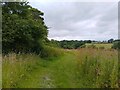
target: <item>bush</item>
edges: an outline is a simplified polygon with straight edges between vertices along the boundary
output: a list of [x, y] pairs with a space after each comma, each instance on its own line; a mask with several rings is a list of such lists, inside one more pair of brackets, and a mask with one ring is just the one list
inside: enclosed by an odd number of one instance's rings
[[115, 41], [113, 44], [112, 48], [116, 49], [120, 49], [120, 41]]
[[55, 57], [61, 56], [63, 53], [62, 49], [57, 48], [48, 46], [44, 46], [44, 48], [41, 52], [41, 57], [43, 58], [47, 58], [45, 59], [50, 58], [48, 59], [52, 58], [51, 59]]

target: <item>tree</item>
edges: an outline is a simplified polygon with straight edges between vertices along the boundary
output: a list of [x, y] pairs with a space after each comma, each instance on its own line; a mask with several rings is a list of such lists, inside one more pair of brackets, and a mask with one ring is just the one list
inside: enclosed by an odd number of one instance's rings
[[113, 43], [114, 39], [110, 39], [109, 38], [108, 43]]
[[47, 39], [47, 33], [48, 35], [47, 27], [44, 22], [44, 20], [42, 16], [44, 15], [43, 12], [40, 11], [34, 8], [32, 8], [29, 4], [28, 6], [28, 2], [3, 2], [2, 5], [2, 20], [3, 18], [2, 27], [2, 47], [3, 53], [7, 53], [12, 51], [13, 52], [34, 52], [39, 53], [42, 48], [44, 43]]
[[76, 49], [85, 44], [84, 41], [71, 40], [64, 40], [59, 42], [61, 47], [65, 49]]

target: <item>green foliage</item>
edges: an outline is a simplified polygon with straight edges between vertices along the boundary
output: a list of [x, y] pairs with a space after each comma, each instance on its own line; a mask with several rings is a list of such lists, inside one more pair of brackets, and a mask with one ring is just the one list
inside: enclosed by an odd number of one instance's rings
[[14, 52], [34, 52], [39, 53], [42, 48], [43, 43], [44, 43], [47, 38], [47, 35], [48, 33], [46, 25], [45, 25], [43, 20], [44, 20], [42, 16], [43, 16], [43, 13], [40, 11], [36, 9], [29, 6], [27, 2], [5, 2], [3, 3], [2, 4], [2, 20], [3, 18], [2, 27], [2, 42], [3, 46], [2, 47], [3, 53]]
[[58, 47], [56, 48], [60, 47], [60, 41], [59, 41], [52, 39], [51, 40], [47, 40], [47, 41], [46, 45], [52, 47]]
[[120, 49], [120, 40], [115, 40], [117, 41], [114, 41], [112, 48], [116, 49]]
[[44, 48], [41, 52], [41, 57], [46, 59], [50, 59], [51, 58], [52, 59], [56, 57], [58, 57], [62, 55], [64, 53], [62, 49], [60, 49], [53, 47], [48, 46], [44, 46]]
[[68, 41], [69, 40], [65, 40], [58, 42], [60, 43], [60, 47], [64, 48], [65, 49], [76, 49], [85, 44], [85, 42], [84, 41], [80, 41], [74, 40], [76, 41], [72, 40]]
[[108, 43], [113, 43], [114, 39], [110, 39], [109, 38]]

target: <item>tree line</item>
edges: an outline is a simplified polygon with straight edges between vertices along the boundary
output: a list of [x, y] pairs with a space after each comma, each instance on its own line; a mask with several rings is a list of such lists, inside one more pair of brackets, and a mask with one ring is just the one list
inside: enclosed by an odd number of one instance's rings
[[59, 41], [51, 39], [49, 42], [50, 44], [49, 45], [62, 48], [67, 49], [76, 49], [82, 47], [84, 47], [85, 43], [91, 43], [91, 40], [83, 40], [85, 41], [81, 40], [65, 40]]
[[50, 46], [58, 47], [66, 49], [73, 49], [84, 48], [87, 46], [84, 44], [88, 43], [91, 44], [91, 45], [95, 43], [100, 44], [110, 44], [110, 43], [114, 45], [110, 48], [119, 49], [120, 49], [120, 40], [119, 39], [115, 40], [114, 39], [110, 39], [106, 41], [102, 41], [88, 40], [65, 40], [59, 41], [52, 39], [48, 41]]

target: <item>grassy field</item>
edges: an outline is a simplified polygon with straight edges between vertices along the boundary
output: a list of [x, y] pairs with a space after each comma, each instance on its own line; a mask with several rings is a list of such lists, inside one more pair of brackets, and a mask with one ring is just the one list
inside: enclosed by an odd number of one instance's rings
[[95, 49], [87, 48], [82, 48], [84, 49], [74, 50], [63, 50], [64, 53], [61, 56], [53, 58], [49, 60], [47, 57], [47, 60], [43, 59], [36, 55], [32, 54], [18, 54], [20, 55], [12, 54], [7, 55], [9, 56], [4, 56], [3, 59], [3, 87], [6, 88], [98, 88], [107, 87], [114, 88], [118, 87], [118, 77], [117, 79], [118, 73], [118, 58], [117, 51], [115, 50]]
[[87, 43], [86, 45], [85, 43], [86, 47], [91, 47], [89, 46], [93, 45], [98, 48], [103, 48], [108, 49], [112, 48], [113, 44], [109, 43], [102, 44], [98, 43], [95, 43], [91, 44]]

